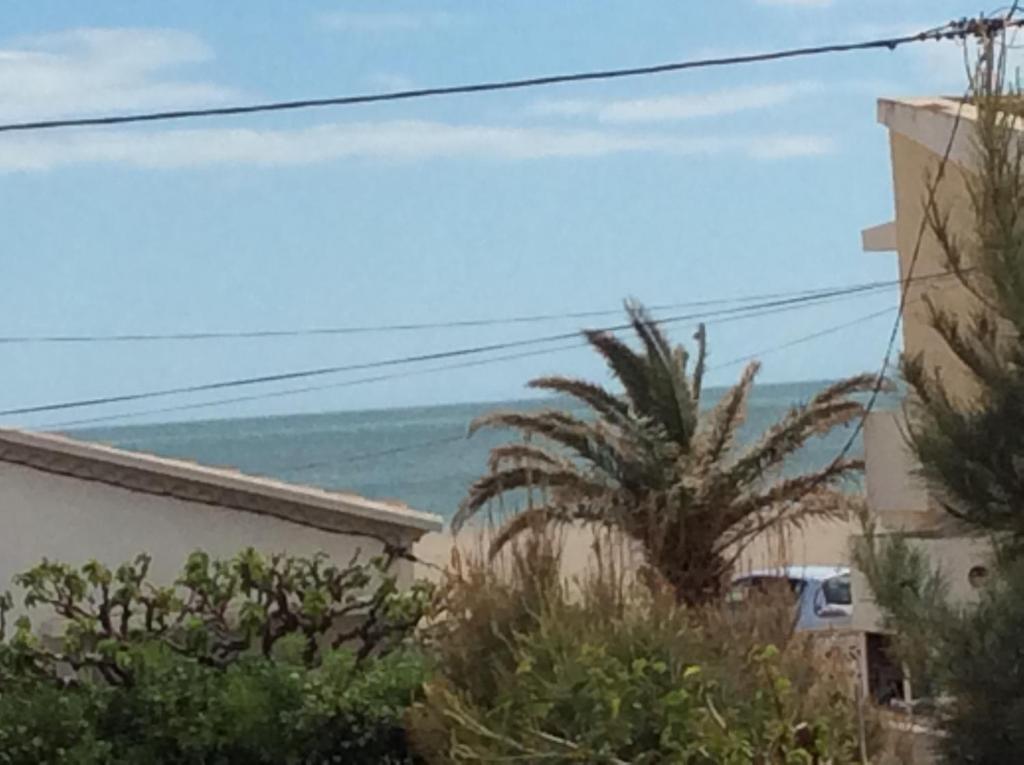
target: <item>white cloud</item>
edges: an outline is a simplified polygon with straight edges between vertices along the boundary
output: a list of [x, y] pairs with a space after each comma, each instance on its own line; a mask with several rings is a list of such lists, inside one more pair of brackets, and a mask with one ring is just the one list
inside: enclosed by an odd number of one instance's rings
[[589, 158], [628, 153], [660, 154], [674, 156], [739, 156], [759, 160], [772, 160], [828, 154], [835, 147], [829, 138], [813, 135], [771, 134], [686, 137], [662, 134], [625, 133], [610, 131], [465, 125], [420, 121], [387, 121], [358, 123], [340, 123], [304, 129], [270, 130], [212, 128], [167, 131], [89, 130], [47, 134], [9, 135], [0, 143], [0, 172], [39, 171], [85, 164], [119, 164], [138, 168], [165, 169], [221, 165], [296, 166], [355, 158], [395, 161], [410, 161], [437, 158], [467, 158], [509, 160], [532, 160], [550, 158]]
[[338, 11], [322, 14], [318, 19], [323, 26], [336, 31], [354, 33], [385, 33], [413, 31], [423, 29], [439, 29], [449, 27], [454, 24], [456, 17], [452, 14], [440, 12], [389, 12], [385, 11], [367, 12]]
[[722, 116], [781, 105], [803, 95], [821, 90], [821, 83], [809, 82], [792, 83], [729, 89], [699, 94], [685, 94], [622, 100], [584, 100], [574, 99], [538, 102], [530, 109], [533, 113], [546, 116], [575, 117], [592, 117], [603, 123], [613, 124], [646, 123]]
[[212, 52], [198, 37], [180, 31], [160, 29], [78, 29], [56, 34], [22, 38], [0, 48], [0, 121], [48, 118], [70, 115], [116, 111], [172, 108], [220, 103], [236, 95], [233, 91], [202, 80], [169, 76], [175, 69], [211, 60]]
[[[708, 94], [609, 102], [566, 102], [559, 108], [597, 117], [600, 124], [593, 129], [533, 126], [465, 125], [434, 121], [337, 122], [309, 128], [275, 129], [216, 128], [164, 129], [153, 128], [74, 130], [5, 135], [0, 143], [0, 173], [42, 171], [71, 166], [102, 164], [154, 169], [241, 165], [265, 167], [304, 165], [355, 158], [385, 161], [411, 161], [450, 157], [507, 160], [597, 157], [628, 153], [685, 156], [735, 155], [761, 160], [818, 155], [832, 150], [831, 141], [816, 135], [688, 136], [636, 130], [638, 124], [758, 108], [789, 99], [806, 84]], [[240, 98], [235, 92], [204, 80], [183, 78], [179, 69], [211, 60], [212, 51], [195, 35], [164, 29], [81, 29], [23, 39], [0, 47], [0, 122], [74, 115], [201, 106]], [[358, 23], [348, 13], [347, 26], [377, 23], [403, 29], [414, 23], [447, 23], [431, 15], [407, 19], [401, 14], [360, 14]], [[385, 73], [379, 84], [398, 88], [406, 83]]]

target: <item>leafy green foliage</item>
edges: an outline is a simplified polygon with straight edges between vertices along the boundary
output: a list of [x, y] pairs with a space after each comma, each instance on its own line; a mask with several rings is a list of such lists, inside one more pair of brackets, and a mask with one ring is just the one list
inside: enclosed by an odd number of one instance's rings
[[[218, 562], [199, 552], [192, 555], [173, 587], [149, 583], [147, 556], [112, 570], [94, 561], [80, 568], [47, 561], [18, 577], [29, 608], [48, 607], [63, 619], [64, 631], [56, 640], [35, 635], [27, 618], [20, 619], [8, 641], [0, 644], [0, 763], [315, 763], [337, 761], [356, 763], [413, 763], [405, 741], [403, 718], [408, 707], [419, 697], [428, 666], [407, 643], [429, 600], [430, 589], [420, 584], [401, 594], [388, 572], [388, 558], [338, 567], [323, 558], [266, 557], [249, 549], [232, 559]], [[0, 608], [4, 615], [13, 603], [6, 596]]]
[[638, 351], [606, 332], [586, 332], [588, 342], [604, 359], [625, 393], [619, 396], [593, 383], [559, 377], [535, 379], [530, 386], [577, 399], [592, 411], [592, 418], [580, 418], [556, 409], [536, 413], [498, 412], [479, 419], [470, 428], [503, 427], [521, 431], [529, 440], [492, 449], [490, 471], [474, 484], [453, 522], [455, 530], [494, 500], [516, 490], [539, 491], [545, 498], [511, 518], [493, 542], [495, 552], [524, 530], [551, 523], [585, 522], [617, 527], [644, 547], [650, 564], [685, 603], [702, 604], [720, 596], [724, 580], [742, 549], [756, 536], [770, 529], [797, 525], [814, 516], [834, 517], [844, 513], [844, 503], [832, 490], [862, 466], [858, 460], [839, 459], [812, 473], [780, 478], [783, 463], [810, 440], [861, 416], [863, 406], [851, 396], [874, 387], [875, 377], [866, 374], [831, 385], [804, 404], [794, 407], [756, 443], [738, 449], [735, 434], [744, 420], [745, 404], [759, 367], [751, 363], [739, 382], [708, 414], [700, 411], [705, 352], [703, 327], [697, 332], [698, 354], [692, 373], [688, 369], [688, 355], [681, 346], [674, 347], [641, 306], [627, 305], [629, 319], [642, 348]]
[[[417, 718], [412, 737], [431, 762], [495, 762], [508, 760], [561, 763], [766, 763], [858, 762], [857, 712], [844, 666], [815, 652], [810, 643], [792, 634], [792, 605], [767, 615], [758, 627], [746, 605], [743, 612], [693, 610], [677, 604], [672, 592], [656, 594], [640, 587], [622, 589], [606, 577], [570, 585], [551, 574], [551, 546], [531, 538], [508, 578], [468, 565], [448, 596], [441, 640], [435, 646], [437, 672], [428, 687], [425, 714]], [[538, 576], [529, 575], [538, 562]]]
[[397, 652], [359, 662], [349, 649], [330, 650], [317, 668], [254, 656], [241, 658], [222, 670], [187, 659], [156, 642], [132, 646], [127, 661], [135, 674], [132, 685], [107, 686], [84, 682], [65, 686], [38, 680], [5, 687], [0, 694], [0, 763], [15, 765], [42, 763], [194, 763], [198, 762], [279, 764], [288, 762], [413, 763], [405, 741], [403, 717], [408, 706], [417, 699], [427, 671], [423, 660], [414, 654]]

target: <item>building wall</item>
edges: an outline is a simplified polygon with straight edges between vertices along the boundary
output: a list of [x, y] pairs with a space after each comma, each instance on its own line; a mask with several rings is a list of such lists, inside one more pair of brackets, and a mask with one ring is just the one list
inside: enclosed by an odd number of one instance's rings
[[[228, 557], [249, 546], [268, 553], [281, 552], [305, 556], [324, 551], [335, 561], [348, 562], [359, 549], [363, 560], [380, 553], [382, 545], [374, 540], [341, 535], [292, 523], [275, 517], [136, 492], [106, 484], [48, 473], [8, 463], [0, 463], [0, 591], [11, 587], [12, 577], [36, 564], [44, 557], [78, 566], [94, 558], [108, 565], [120, 564], [145, 551], [152, 556], [151, 572], [154, 580], [169, 584], [179, 573], [189, 553], [200, 548], [215, 557]], [[408, 580], [412, 573], [411, 565], [401, 560], [395, 569], [401, 579]], [[33, 623], [41, 623], [34, 613]]]
[[[926, 294], [938, 305], [965, 318], [976, 306], [975, 301], [956, 279], [951, 278], [910, 282], [903, 324], [904, 351], [910, 354], [922, 354], [927, 367], [941, 371], [947, 386], [965, 396], [971, 396], [972, 384], [962, 367], [930, 326], [927, 309], [921, 298]], [[940, 165], [940, 156], [905, 136], [891, 131], [890, 135], [895, 201], [900, 280], [905, 284], [914, 260], [914, 252], [924, 217], [928, 189]], [[949, 161], [943, 180], [936, 191], [936, 200], [940, 210], [950, 212], [949, 225], [960, 237], [971, 233], [973, 221], [968, 195], [968, 175], [962, 167]], [[944, 253], [930, 229], [926, 226], [912, 274], [914, 280], [948, 271]], [[958, 130], [969, 131], [972, 123], [964, 120]]]
[[916, 463], [906, 439], [905, 423], [902, 411], [875, 411], [866, 420], [864, 431], [865, 455], [865, 477], [867, 502], [877, 521], [886, 529], [892, 531], [921, 531], [931, 529], [944, 519], [943, 511], [932, 507], [927, 490], [915, 475]]
[[[948, 585], [950, 599], [956, 603], [969, 603], [977, 598], [977, 592], [970, 584], [969, 573], [975, 566], [992, 567], [992, 549], [987, 539], [963, 537], [929, 538], [919, 538], [909, 537], [908, 542], [926, 555], [932, 566], [940, 571]], [[853, 628], [858, 630], [877, 631], [882, 620], [871, 590], [862, 574], [855, 570], [852, 575], [852, 591], [854, 602]]]

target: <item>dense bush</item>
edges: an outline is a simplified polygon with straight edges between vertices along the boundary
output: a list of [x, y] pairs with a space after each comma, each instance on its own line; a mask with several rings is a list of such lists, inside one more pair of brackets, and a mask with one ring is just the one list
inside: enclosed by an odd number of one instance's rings
[[146, 557], [112, 571], [94, 562], [77, 570], [47, 561], [18, 578], [28, 606], [49, 606], [62, 618], [63, 634], [53, 640], [41, 639], [23, 617], [10, 638], [0, 646], [0, 763], [414, 763], [406, 744], [403, 719], [409, 706], [421, 695], [427, 665], [407, 640], [425, 605], [427, 592], [422, 586], [398, 594], [386, 559], [336, 568], [323, 558], [264, 557], [250, 550], [229, 561], [212, 561], [200, 552], [191, 557], [175, 587], [150, 585]]
[[142, 643], [125, 655], [136, 678], [131, 685], [115, 686], [84, 681], [63, 687], [49, 679], [34, 679], [6, 685], [0, 696], [0, 763], [124, 763], [331, 763], [413, 763], [405, 742], [403, 718], [406, 708], [417, 698], [426, 673], [422, 660], [414, 654], [396, 653], [358, 663], [350, 649], [328, 651], [319, 667], [307, 668], [300, 662], [269, 661], [260, 657], [245, 657], [220, 670], [177, 655], [158, 643]]
[[561, 580], [558, 545], [545, 537], [517, 545], [509, 568], [478, 562], [454, 566], [427, 628], [410, 640], [431, 592], [420, 585], [400, 594], [387, 574], [387, 561], [336, 568], [323, 559], [265, 558], [251, 551], [225, 562], [194, 554], [174, 587], [150, 586], [145, 557], [113, 571], [94, 563], [77, 570], [47, 561], [19, 578], [29, 606], [48, 606], [63, 618], [60, 639], [42, 639], [23, 618], [0, 648], [0, 764], [322, 763], [383, 764], [516, 761], [603, 763], [849, 763], [859, 750], [856, 708], [847, 694], [842, 670], [792, 635], [793, 607], [694, 611], [678, 604], [672, 592], [640, 585], [621, 567], [608, 562], [597, 577], [572, 585]]
[[482, 566], [467, 565], [449, 587], [447, 616], [439, 627], [437, 674], [428, 687], [426, 713], [418, 718], [414, 739], [433, 762], [494, 762], [498, 761], [616, 763], [761, 763], [860, 762], [857, 712], [842, 665], [828, 660], [793, 632], [792, 602], [781, 610], [765, 604], [744, 612], [694, 611], [678, 605], [671, 590], [659, 594], [630, 585], [607, 566], [601, 576], [569, 586], [557, 579], [557, 554], [546, 543], [533, 541], [517, 552], [504, 575]]

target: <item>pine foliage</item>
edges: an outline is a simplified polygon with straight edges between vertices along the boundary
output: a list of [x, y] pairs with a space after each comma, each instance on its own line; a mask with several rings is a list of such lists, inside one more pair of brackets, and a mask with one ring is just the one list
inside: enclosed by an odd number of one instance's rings
[[1019, 93], [1005, 94], [1000, 78], [977, 77], [975, 135], [977, 172], [967, 175], [969, 215], [974, 224], [966, 231], [953, 226], [951, 213], [932, 198], [927, 206], [928, 228], [938, 243], [946, 265], [973, 299], [973, 310], [962, 315], [924, 296], [930, 325], [967, 380], [966, 388], [953, 386], [939, 364], [926, 364], [921, 355], [905, 357], [901, 368], [911, 391], [908, 422], [909, 439], [920, 465], [920, 474], [940, 504], [969, 530], [997, 534], [1016, 547], [1024, 540], [1024, 337], [1024, 135], [1019, 128]]

